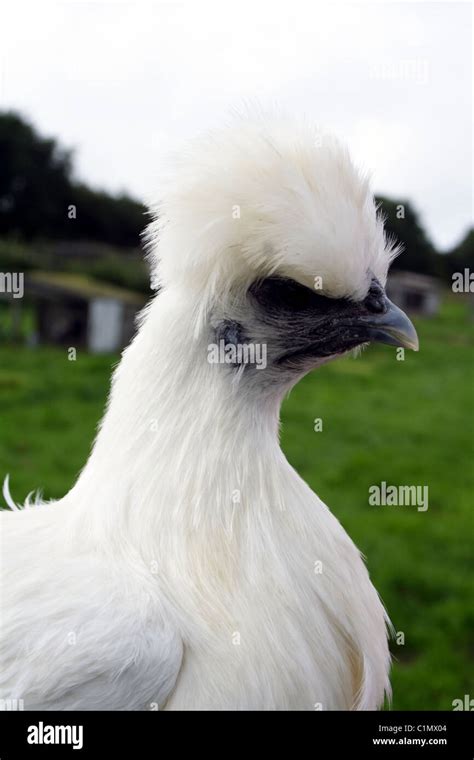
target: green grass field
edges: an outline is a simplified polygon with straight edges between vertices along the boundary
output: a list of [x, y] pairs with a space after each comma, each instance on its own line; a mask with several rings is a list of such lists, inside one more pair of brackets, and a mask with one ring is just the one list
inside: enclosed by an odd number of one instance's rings
[[[451, 296], [437, 319], [416, 321], [421, 343], [420, 354], [407, 352], [404, 361], [396, 361], [396, 350], [385, 346], [370, 347], [359, 359], [342, 359], [304, 378], [284, 403], [282, 444], [289, 460], [332, 510], [366, 556], [370, 572], [404, 644], [393, 643], [393, 709], [451, 709], [453, 699], [474, 694], [474, 646], [471, 635], [474, 627], [473, 580], [473, 450], [474, 446], [473, 377], [474, 326], [465, 300]], [[80, 355], [76, 362], [68, 362], [65, 351], [49, 348], [33, 349], [7, 346], [0, 347], [0, 473], [10, 473], [12, 494], [19, 502], [32, 489], [41, 488], [46, 498], [60, 497], [67, 492], [85, 461], [106, 397], [111, 369], [118, 357]], [[429, 509], [422, 513], [412, 506], [368, 506], [368, 488], [383, 481], [395, 485], [429, 486]], [[323, 420], [323, 432], [313, 432], [315, 417]]]

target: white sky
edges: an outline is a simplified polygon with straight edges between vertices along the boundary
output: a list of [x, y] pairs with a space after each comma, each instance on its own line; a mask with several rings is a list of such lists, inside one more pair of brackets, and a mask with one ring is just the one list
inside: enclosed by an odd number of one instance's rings
[[358, 161], [373, 171], [375, 191], [413, 200], [430, 235], [442, 250], [457, 242], [472, 221], [472, 11], [470, 3], [425, 2], [343, 4], [288, 1], [246, 3], [240, 0], [168, 2], [13, 2], [0, 11], [0, 108], [20, 109], [44, 134], [58, 137], [62, 144], [75, 148], [77, 175], [94, 186], [116, 191], [124, 189], [143, 200], [159, 192], [159, 156], [188, 136], [226, 120], [228, 111], [248, 99], [279, 103], [287, 111], [309, 115], [346, 139]]

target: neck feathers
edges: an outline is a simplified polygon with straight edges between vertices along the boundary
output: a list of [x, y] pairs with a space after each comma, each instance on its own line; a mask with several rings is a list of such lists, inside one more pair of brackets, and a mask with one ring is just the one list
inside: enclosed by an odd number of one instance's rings
[[126, 351], [114, 375], [108, 404], [90, 458], [74, 489], [85, 510], [94, 505], [94, 520], [104, 521], [108, 529], [126, 519], [150, 532], [169, 520], [192, 529], [200, 525], [220, 526], [231, 533], [235, 514], [252, 497], [251, 509], [277, 508], [283, 496], [279, 483], [281, 469], [290, 469], [277, 443], [280, 397], [276, 394], [257, 397], [234, 375], [231, 367], [207, 362], [209, 340], [207, 335], [195, 336], [192, 309], [180, 310], [167, 293], [162, 293], [151, 305], [136, 337]]

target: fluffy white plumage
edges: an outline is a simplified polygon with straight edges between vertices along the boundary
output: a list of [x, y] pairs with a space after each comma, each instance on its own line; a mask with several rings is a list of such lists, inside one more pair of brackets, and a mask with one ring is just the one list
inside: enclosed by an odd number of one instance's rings
[[[142, 314], [139, 331], [115, 371], [107, 410], [87, 464], [71, 491], [61, 500], [1, 514], [1, 572], [0, 697], [23, 698], [26, 709], [186, 709], [316, 709], [375, 709], [389, 690], [386, 615], [359, 553], [337, 520], [286, 461], [277, 441], [281, 398], [298, 378], [256, 386], [207, 361], [209, 326], [215, 313], [224, 313], [256, 278], [276, 273], [312, 287], [315, 276], [321, 275], [325, 295], [360, 300], [368, 293], [371, 272], [383, 285], [393, 251], [386, 243], [366, 178], [355, 169], [344, 146], [308, 125], [263, 118], [237, 120], [231, 127], [196, 141], [174, 161], [148, 234], [155, 281], [162, 289]], [[313, 572], [317, 561], [322, 563], [323, 573]]]

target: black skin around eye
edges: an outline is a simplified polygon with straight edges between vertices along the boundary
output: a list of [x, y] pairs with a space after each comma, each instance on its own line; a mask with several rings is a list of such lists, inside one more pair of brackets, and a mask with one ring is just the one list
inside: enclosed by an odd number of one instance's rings
[[293, 313], [318, 310], [321, 314], [328, 313], [337, 308], [337, 301], [317, 293], [309, 288], [287, 278], [270, 277], [252, 284], [249, 290], [252, 297], [266, 310], [277, 310], [288, 311]]

